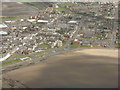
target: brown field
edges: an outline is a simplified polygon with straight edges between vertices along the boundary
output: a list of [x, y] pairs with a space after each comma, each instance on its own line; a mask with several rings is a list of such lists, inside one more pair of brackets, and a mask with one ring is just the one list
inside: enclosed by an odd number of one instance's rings
[[0, 10], [2, 12], [2, 16], [17, 16], [30, 15], [34, 15], [38, 14], [38, 9], [35, 8], [31, 6], [25, 5], [21, 3], [15, 2], [3, 2], [2, 4], [2, 8]]
[[[23, 68], [17, 70], [11, 71], [5, 74], [3, 74], [3, 77], [8, 77], [12, 79], [13, 80], [18, 80], [20, 81], [30, 88], [113, 88], [118, 87], [118, 50], [112, 49], [83, 49], [85, 50], [80, 50], [71, 52], [64, 54], [58, 55], [54, 57], [52, 57], [45, 61], [39, 63], [35, 65]], [[6, 86], [3, 82], [3, 87], [7, 87]]]

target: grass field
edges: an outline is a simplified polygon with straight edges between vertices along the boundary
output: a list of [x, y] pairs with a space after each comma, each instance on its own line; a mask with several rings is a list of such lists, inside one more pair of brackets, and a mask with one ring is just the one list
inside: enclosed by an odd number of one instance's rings
[[75, 3], [67, 2], [65, 3], [59, 3], [58, 5], [62, 7], [67, 6], [77, 5]]
[[33, 58], [37, 56], [41, 56], [46, 55], [50, 53], [50, 51], [43, 51], [45, 52], [41, 52], [28, 56], [31, 58]]
[[56, 11], [67, 13], [68, 13], [72, 12], [70, 10], [63, 7], [58, 7], [60, 8], [56, 8]]
[[[72, 44], [74, 45], [70, 45], [71, 50], [72, 49], [79, 48], [89, 47], [91, 46], [86, 45], [78, 46], [80, 45]], [[95, 46], [94, 45], [94, 47], [95, 47]]]
[[117, 43], [116, 46], [116, 48], [120, 48], [120, 43]]
[[5, 18], [0, 18], [1, 21], [12, 20], [19, 20], [23, 17], [3, 17]]
[[4, 63], [0, 63], [0, 65], [6, 65], [11, 64], [22, 61], [19, 59], [15, 59], [15, 60], [3, 62]]
[[49, 47], [49, 45], [43, 44], [41, 44], [40, 47], [46, 49], [50, 48]]
[[80, 45], [70, 45], [70, 47], [71, 49], [76, 48], [80, 47], [78, 46]]

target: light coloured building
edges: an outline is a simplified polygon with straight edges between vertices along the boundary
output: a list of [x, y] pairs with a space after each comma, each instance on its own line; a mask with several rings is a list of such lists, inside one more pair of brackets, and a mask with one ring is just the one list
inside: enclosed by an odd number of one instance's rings
[[52, 43], [51, 48], [58, 47], [62, 47], [62, 45], [63, 45], [61, 40], [56, 40], [56, 41]]
[[4, 31], [0, 31], [0, 35], [7, 35], [8, 33]]
[[48, 23], [48, 21], [46, 20], [39, 20], [36, 22], [43, 23]]
[[70, 21], [67, 23], [71, 24], [75, 24], [79, 22], [75, 21]]
[[5, 24], [0, 24], [0, 27], [1, 29], [9, 27]]
[[32, 22], [36, 22], [36, 19], [29, 19], [26, 21]]

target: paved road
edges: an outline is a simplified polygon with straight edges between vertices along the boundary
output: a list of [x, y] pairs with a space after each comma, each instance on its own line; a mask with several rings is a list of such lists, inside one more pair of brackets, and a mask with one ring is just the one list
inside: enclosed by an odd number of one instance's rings
[[[64, 54], [58, 55], [54, 57], [52, 57], [47, 60], [32, 66], [27, 67], [16, 70], [11, 71], [3, 75], [3, 77], [8, 77], [12, 79], [13, 80], [17, 80], [23, 83], [28, 87], [33, 88], [59, 88], [57, 87], [62, 88], [116, 88], [118, 83], [118, 69], [117, 50], [111, 49], [112, 50], [104, 49], [89, 49], [85, 50], [71, 52]], [[3, 87], [5, 86], [3, 83]]]

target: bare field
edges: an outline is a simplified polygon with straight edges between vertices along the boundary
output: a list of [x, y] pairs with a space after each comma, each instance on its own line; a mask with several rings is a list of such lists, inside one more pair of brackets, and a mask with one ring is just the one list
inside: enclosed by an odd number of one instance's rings
[[30, 15], [34, 15], [38, 14], [38, 9], [35, 8], [31, 6], [25, 5], [21, 3], [15, 2], [3, 2], [2, 5], [2, 7], [0, 11], [2, 11], [2, 16], [17, 16]]
[[[3, 75], [3, 77], [8, 77], [12, 79], [13, 80], [18, 80], [20, 81], [30, 88], [117, 88], [118, 86], [118, 50], [112, 49], [85, 49], [83, 50], [75, 51], [64, 54], [58, 55], [54, 57], [52, 57], [47, 60], [32, 66], [27, 67], [12, 71], [9, 72]], [[4, 83], [3, 86], [4, 87], [5, 87]]]

